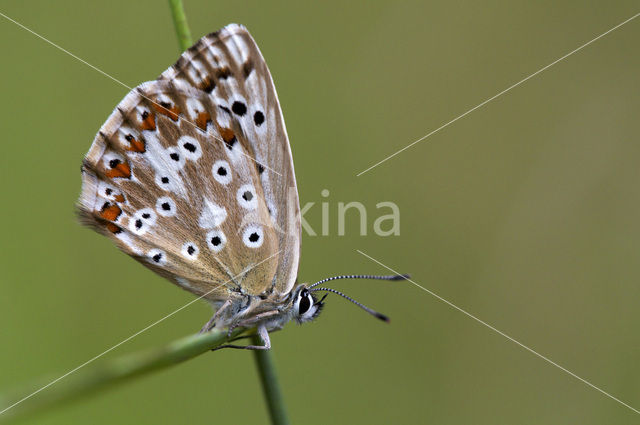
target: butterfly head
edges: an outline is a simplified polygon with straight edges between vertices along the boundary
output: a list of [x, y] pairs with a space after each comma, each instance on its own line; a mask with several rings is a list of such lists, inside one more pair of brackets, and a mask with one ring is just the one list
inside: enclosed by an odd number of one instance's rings
[[318, 300], [305, 284], [301, 284], [294, 290], [292, 300], [293, 298], [293, 318], [300, 324], [314, 320], [321, 312], [324, 306], [324, 300], [328, 294], [325, 294], [322, 298]]
[[322, 287], [318, 286], [324, 283], [330, 281], [342, 279], [365, 279], [388, 280], [403, 280], [408, 279], [408, 275], [375, 276], [369, 275], [345, 275], [324, 279], [311, 285], [299, 284], [291, 294], [290, 303], [290, 313], [299, 324], [311, 321], [319, 315], [324, 306], [324, 301], [328, 294], [319, 299], [313, 294], [316, 292], [330, 292], [346, 299], [375, 317], [386, 322], [390, 322], [388, 317], [364, 305], [343, 293], [332, 288]]

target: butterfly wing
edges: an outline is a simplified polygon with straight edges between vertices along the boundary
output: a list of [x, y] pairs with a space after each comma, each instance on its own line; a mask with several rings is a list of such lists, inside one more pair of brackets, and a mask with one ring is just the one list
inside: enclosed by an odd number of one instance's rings
[[175, 82], [165, 80], [145, 83], [130, 92], [114, 111], [99, 131], [83, 163], [83, 189], [78, 204], [79, 214], [82, 220], [115, 241], [121, 249], [155, 271], [191, 292], [213, 300], [222, 300], [241, 288], [247, 293], [258, 294], [269, 289], [276, 275], [282, 248], [270, 214], [257, 164], [251, 159], [255, 153], [246, 132], [232, 114], [221, 109], [206, 92]]
[[226, 299], [231, 292], [242, 290], [251, 294], [267, 292], [288, 293], [294, 284], [299, 260], [300, 233], [299, 206], [290, 149], [281, 111], [271, 76], [259, 50], [245, 28], [231, 24], [219, 32], [203, 37], [155, 82], [145, 83], [127, 95], [102, 127], [84, 161], [82, 194], [78, 206], [82, 220], [113, 240], [128, 254], [185, 289], [213, 300]]
[[262, 54], [250, 34], [243, 26], [232, 24], [219, 31], [203, 37], [192, 47], [185, 52], [176, 63], [162, 74], [159, 79], [187, 84], [206, 93], [219, 110], [230, 111], [233, 120], [242, 130], [258, 164], [259, 178], [270, 214], [274, 220], [280, 253], [272, 290], [283, 295], [291, 290], [296, 280], [300, 252], [301, 232], [299, 203], [293, 163], [288, 138], [280, 106], [272, 78]]

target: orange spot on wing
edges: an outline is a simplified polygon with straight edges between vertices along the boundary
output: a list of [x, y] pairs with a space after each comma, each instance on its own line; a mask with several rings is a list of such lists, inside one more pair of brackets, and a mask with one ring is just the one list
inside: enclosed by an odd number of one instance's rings
[[116, 221], [118, 217], [122, 212], [122, 210], [115, 204], [109, 204], [107, 203], [102, 209], [100, 213], [100, 216], [104, 219], [110, 221]]
[[[156, 103], [151, 104], [155, 110], [159, 113], [168, 117], [174, 121], [178, 121], [178, 116], [180, 112], [180, 108], [178, 106], [174, 105], [173, 107], [169, 108], [168, 108]], [[155, 128], [155, 123], [154, 126]]]
[[126, 138], [130, 145], [125, 149], [128, 151], [143, 153], [146, 151], [145, 142], [143, 141], [139, 141], [131, 137], [132, 138]]
[[202, 130], [206, 130], [207, 124], [209, 122], [211, 122], [211, 117], [209, 113], [207, 112], [199, 112], [195, 120], [196, 125]]
[[127, 163], [119, 163], [117, 166], [106, 171], [105, 175], [109, 178], [130, 178], [131, 175], [130, 168]]
[[113, 233], [119, 233], [121, 230], [121, 228], [113, 223], [110, 223], [110, 222], [106, 224], [106, 228]]
[[145, 111], [141, 116], [142, 120], [141, 129], [144, 130], [155, 130], [156, 128], [155, 115], [154, 113], [150, 113]]
[[116, 202], [124, 202], [125, 200], [124, 196], [122, 194], [118, 194], [117, 196], [116, 194], [114, 198]]
[[225, 143], [229, 143], [235, 138], [235, 134], [234, 133], [231, 129], [225, 128], [220, 128], [220, 133]]

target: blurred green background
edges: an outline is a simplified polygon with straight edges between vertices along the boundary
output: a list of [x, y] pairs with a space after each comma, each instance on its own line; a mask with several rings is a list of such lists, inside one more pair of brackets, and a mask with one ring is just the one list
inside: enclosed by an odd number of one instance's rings
[[[359, 249], [484, 320], [636, 408], [640, 408], [640, 220], [640, 54], [640, 19], [633, 21], [359, 178], [357, 173], [637, 13], [638, 1], [341, 2], [185, 1], [194, 39], [234, 21], [247, 26], [260, 46], [276, 82], [291, 141], [302, 203], [317, 202], [305, 218], [319, 231], [321, 190], [329, 189], [331, 235], [304, 238], [299, 278], [306, 282], [341, 273], [387, 273], [355, 250]], [[3, 245], [0, 308], [0, 392], [49, 373], [64, 373], [193, 299], [189, 296], [118, 251], [108, 240], [78, 225], [72, 209], [80, 188], [80, 163], [96, 132], [127, 90], [8, 21], [0, 17], [1, 68], [2, 199]], [[358, 423], [483, 424], [638, 423], [638, 415], [410, 284], [348, 281], [334, 285], [393, 318], [388, 326], [333, 296], [318, 322], [300, 327], [292, 325], [272, 337], [277, 365], [293, 424]], [[43, 424], [267, 423], [267, 417], [251, 353], [223, 350], [23, 422]], [[175, 61], [179, 53], [166, 1], [69, 2], [3, 1], [0, 11], [131, 86], [154, 78]], [[346, 236], [337, 236], [338, 201], [360, 201], [368, 208], [371, 231], [378, 201], [393, 201], [402, 209], [400, 237], [358, 236], [355, 213], [349, 219]], [[197, 303], [108, 354], [108, 358], [164, 343], [198, 330], [211, 314], [208, 305]]]

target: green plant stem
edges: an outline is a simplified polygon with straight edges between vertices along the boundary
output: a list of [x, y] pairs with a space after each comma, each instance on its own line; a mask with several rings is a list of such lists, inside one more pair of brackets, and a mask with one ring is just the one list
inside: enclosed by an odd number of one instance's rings
[[[271, 419], [272, 424], [277, 425], [289, 425], [283, 397], [279, 386], [271, 353], [269, 350], [255, 350], [254, 353], [258, 370], [260, 375], [263, 390]], [[172, 14], [177, 36], [181, 51], [184, 51], [192, 45], [191, 36], [183, 6], [181, 0], [169, 0], [170, 7]], [[260, 338], [256, 335], [253, 339], [255, 345], [262, 345]]]
[[191, 34], [182, 2], [182, 0], [169, 0], [169, 3], [178, 40], [180, 50], [180, 54], [192, 45]]
[[[80, 368], [62, 378], [58, 376], [44, 380], [12, 395], [0, 395], [0, 411], [10, 408], [0, 415], [0, 422], [15, 419], [56, 406], [68, 401], [74, 400], [152, 372], [173, 366], [207, 352], [227, 341], [227, 332], [214, 330], [209, 332], [185, 337], [174, 341], [163, 347], [126, 355], [106, 362], [93, 364]], [[241, 334], [245, 330], [237, 329], [232, 334], [232, 338]], [[42, 388], [51, 384], [51, 388]], [[216, 367], [214, 362], [212, 367]]]
[[[272, 425], [287, 425], [290, 423], [288, 419], [283, 396], [278, 381], [272, 354], [270, 350], [255, 350], [254, 354], [261, 381], [266, 403], [268, 408]], [[253, 341], [254, 345], [262, 345], [262, 342], [258, 336], [254, 334]]]

